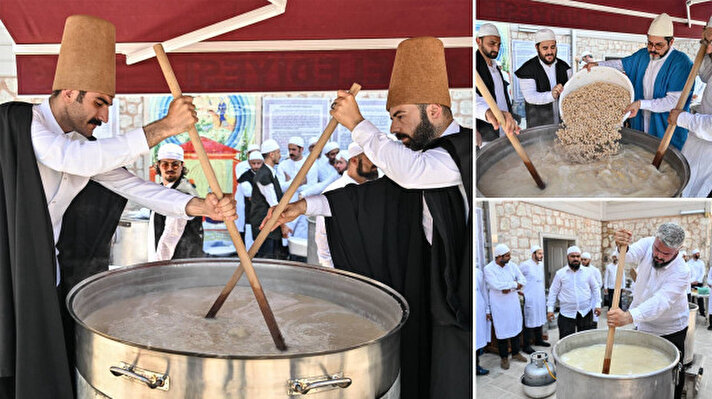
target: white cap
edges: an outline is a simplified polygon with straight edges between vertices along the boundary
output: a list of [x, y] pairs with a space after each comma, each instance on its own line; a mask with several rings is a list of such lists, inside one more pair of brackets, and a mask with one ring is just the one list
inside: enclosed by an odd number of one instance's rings
[[582, 53], [581, 58], [583, 58], [587, 56], [589, 56], [593, 57], [593, 55], [590, 51], [586, 51]]
[[260, 153], [265, 154], [270, 153], [280, 148], [278, 143], [273, 139], [268, 139], [263, 142], [261, 146]]
[[304, 148], [304, 141], [302, 137], [297, 136], [293, 136], [289, 138], [288, 144], [291, 144]]
[[479, 31], [478, 29], [477, 37], [491, 36], [495, 36], [500, 37], [500, 34], [497, 28], [494, 24], [488, 23], [486, 23], [481, 25]]
[[574, 253], [581, 253], [581, 250], [576, 246], [572, 246], [567, 249], [567, 255]]
[[510, 248], [505, 244], [499, 244], [495, 247], [494, 252], [494, 256], [496, 257], [501, 256], [505, 254], [510, 252]]
[[161, 146], [158, 151], [157, 158], [159, 161], [165, 159], [172, 159], [182, 161], [184, 160], [184, 152], [183, 148], [176, 144], [172, 143], [166, 143]]
[[258, 150], [257, 152], [253, 152], [249, 154], [248, 160], [250, 161], [255, 160], [264, 160], [263, 156], [262, 155]]
[[342, 150], [341, 150], [337, 153], [336, 158], [337, 159], [343, 159], [344, 161], [348, 161], [348, 155], [346, 151]]
[[586, 252], [585, 252], [581, 254], [581, 258], [584, 259], [591, 259], [591, 257], [590, 253]]
[[348, 149], [348, 155], [349, 159], [354, 157], [364, 152], [363, 148], [355, 142], [353, 142], [349, 144]]
[[535, 245], [531, 247], [530, 252], [531, 253], [533, 254], [535, 252], [542, 249], [539, 245]]
[[696, 248], [696, 250], [695, 248], [692, 252], [692, 255], [699, 254], [700, 254], [700, 250]]
[[673, 23], [671, 18], [667, 13], [662, 13], [655, 18], [650, 25], [649, 29], [647, 34], [652, 36], [669, 37], [673, 37]]
[[308, 142], [308, 146], [310, 146], [314, 145], [318, 141], [319, 137], [315, 136], [313, 137], [311, 137]]
[[551, 29], [545, 28], [541, 29], [539, 29], [535, 34], [535, 43], [537, 44], [543, 41], [553, 40], [556, 41], [556, 37], [554, 32]]
[[249, 153], [253, 151], [258, 151], [260, 150], [260, 146], [256, 144], [249, 144], [247, 147], [247, 152]]
[[331, 141], [329, 142], [327, 142], [326, 145], [325, 145], [322, 153], [325, 154], [326, 154], [336, 149], [339, 149], [339, 147], [338, 143]]

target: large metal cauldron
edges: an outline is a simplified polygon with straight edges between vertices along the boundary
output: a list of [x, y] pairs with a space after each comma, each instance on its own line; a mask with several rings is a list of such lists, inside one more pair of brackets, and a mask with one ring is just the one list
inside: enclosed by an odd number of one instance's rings
[[[476, 174], [478, 181], [486, 171], [500, 160], [514, 152], [514, 148], [506, 137], [501, 137], [488, 144], [477, 154], [476, 167]], [[659, 145], [660, 139], [640, 131], [628, 128], [622, 128], [620, 144], [633, 144], [650, 152], [651, 163]], [[662, 160], [668, 162], [677, 173], [681, 182], [680, 186], [673, 196], [679, 198], [690, 177], [689, 163], [679, 150], [670, 145]], [[556, 132], [560, 125], [551, 124], [532, 128], [522, 131], [518, 138], [525, 150], [527, 146], [542, 141], [553, 141], [556, 137]], [[478, 189], [477, 196], [484, 197]], [[546, 176], [541, 177], [546, 181]], [[502, 197], [508, 197], [504, 193]]]
[[[389, 287], [356, 274], [290, 262], [255, 259], [254, 266], [266, 291], [303, 294], [333, 302], [357, 311], [382, 324], [388, 332], [381, 338], [342, 350], [297, 354], [279, 354], [250, 357], [237, 354], [212, 355], [152, 348], [140, 343], [126, 342], [88, 327], [83, 321], [92, 312], [114, 301], [140, 294], [205, 286], [223, 286], [237, 265], [217, 258], [171, 262], [153, 262], [102, 273], [80, 282], [68, 295], [67, 304], [76, 326], [76, 340], [77, 370], [86, 381], [99, 392], [113, 398], [290, 398], [316, 394], [316, 398], [378, 398], [390, 389], [398, 375], [400, 366], [400, 329], [408, 317], [408, 307], [403, 297]], [[244, 277], [239, 285], [249, 285]], [[152, 389], [148, 385], [164, 385]]]
[[562, 399], [574, 398], [579, 399], [627, 399], [634, 398], [657, 399], [671, 399], [674, 395], [674, 382], [678, 368], [679, 352], [673, 344], [666, 340], [655, 335], [631, 330], [617, 329], [615, 333], [615, 344], [631, 344], [656, 349], [669, 356], [669, 362], [667, 366], [651, 373], [627, 376], [613, 375], [605, 375], [601, 373], [591, 373], [568, 365], [560, 360], [563, 354], [580, 347], [606, 343], [608, 330], [599, 329], [586, 331], [570, 335], [555, 344], [552, 352], [557, 369], [557, 398]]

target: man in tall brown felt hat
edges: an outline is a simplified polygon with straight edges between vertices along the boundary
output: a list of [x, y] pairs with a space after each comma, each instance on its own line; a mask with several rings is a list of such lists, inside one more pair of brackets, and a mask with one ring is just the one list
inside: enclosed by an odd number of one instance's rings
[[15, 102], [0, 104], [0, 270], [0, 397], [37, 398], [73, 398], [73, 323], [66, 311], [63, 298], [73, 283], [108, 266], [109, 242], [120, 216], [127, 198], [169, 216], [186, 218], [205, 215], [228, 221], [235, 220], [234, 202], [228, 195], [220, 201], [212, 194], [204, 200], [145, 181], [124, 169], [162, 140], [184, 131], [197, 120], [191, 96], [184, 96], [173, 101], [165, 118], [113, 138], [96, 140], [92, 135], [95, 128], [108, 120], [108, 111], [115, 98], [115, 28], [109, 21], [85, 15], [74, 15], [66, 20], [51, 96], [39, 105]]
[[385, 172], [386, 177], [359, 185], [350, 185], [322, 196], [315, 196], [290, 204], [281, 216], [280, 222], [292, 220], [300, 214], [325, 216], [329, 246], [335, 266], [371, 277], [395, 288], [408, 300], [411, 312], [401, 334], [401, 389], [403, 398], [471, 398], [472, 374], [472, 130], [459, 125], [453, 120], [443, 45], [440, 40], [428, 36], [404, 40], [398, 47], [391, 77], [386, 106], [392, 118], [391, 131], [400, 141], [394, 141], [361, 116], [353, 94], [340, 90], [330, 113], [352, 132], [352, 137], [363, 149], [367, 157]]

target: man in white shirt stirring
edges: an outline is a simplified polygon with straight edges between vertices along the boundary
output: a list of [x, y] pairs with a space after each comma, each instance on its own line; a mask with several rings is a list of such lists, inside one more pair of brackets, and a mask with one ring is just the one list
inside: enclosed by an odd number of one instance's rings
[[[628, 245], [625, 262], [637, 265], [637, 277], [633, 295], [633, 301], [628, 311], [617, 309], [611, 310], [607, 313], [609, 326], [621, 327], [633, 323], [639, 331], [655, 334], [673, 343], [681, 353], [680, 360], [684, 359], [684, 343], [688, 328], [689, 310], [685, 291], [689, 283], [690, 269], [678, 253], [685, 239], [685, 231], [676, 223], [665, 223], [659, 226], [656, 236], [643, 238], [632, 244], [632, 232], [624, 229], [616, 230], [614, 238], [618, 246]], [[675, 390], [675, 399], [681, 396], [684, 380], [681, 376]]]
[[576, 246], [567, 248], [567, 257], [568, 265], [558, 270], [550, 286], [547, 304], [548, 311], [547, 318], [553, 321], [555, 304], [558, 298], [560, 309], [559, 316], [557, 322], [559, 329], [559, 340], [571, 334], [592, 328], [592, 314], [600, 315], [600, 288], [592, 272], [587, 268], [581, 268], [581, 250]]

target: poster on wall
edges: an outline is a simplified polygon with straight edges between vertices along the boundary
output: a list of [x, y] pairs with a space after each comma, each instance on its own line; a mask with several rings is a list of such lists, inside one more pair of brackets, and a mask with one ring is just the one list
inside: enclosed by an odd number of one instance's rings
[[[386, 109], [386, 98], [367, 98], [362, 99], [356, 99], [361, 113], [364, 118], [374, 124], [379, 130], [390, 134], [390, 128], [391, 122], [389, 113]], [[352, 142], [351, 133], [348, 129], [339, 124], [333, 136], [335, 141], [339, 143], [340, 148], [346, 150], [351, 142]]]
[[330, 118], [329, 111], [330, 100], [326, 98], [298, 98], [276, 97], [264, 97], [262, 101], [262, 140], [275, 139], [280, 146], [281, 154], [283, 159], [288, 156], [287, 144], [290, 137], [299, 136], [303, 138], [306, 146], [312, 137], [319, 137], [325, 128]]
[[[230, 94], [222, 95], [195, 96], [193, 101], [198, 113], [198, 122], [195, 127], [201, 137], [206, 137], [214, 141], [244, 153], [248, 144], [254, 139], [256, 124], [256, 102], [259, 96], [253, 95]], [[148, 120], [152, 121], [162, 118], [167, 114], [169, 105], [172, 100], [172, 96], [158, 96], [149, 98]], [[180, 144], [190, 141], [187, 132], [170, 138], [165, 141]], [[158, 147], [155, 147], [152, 154], [154, 159]]]

